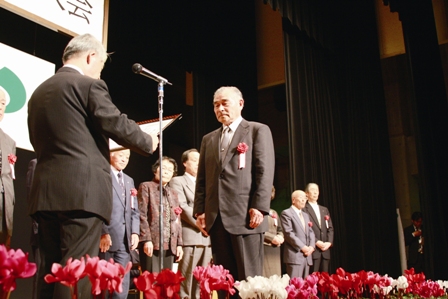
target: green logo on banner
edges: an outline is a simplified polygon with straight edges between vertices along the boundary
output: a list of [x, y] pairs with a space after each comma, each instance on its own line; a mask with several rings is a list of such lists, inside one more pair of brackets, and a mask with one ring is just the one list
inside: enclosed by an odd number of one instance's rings
[[0, 85], [7, 91], [10, 96], [10, 101], [6, 108], [5, 113], [12, 113], [18, 111], [25, 105], [26, 101], [26, 93], [24, 85], [21, 81], [11, 70], [6, 67], [0, 69]]

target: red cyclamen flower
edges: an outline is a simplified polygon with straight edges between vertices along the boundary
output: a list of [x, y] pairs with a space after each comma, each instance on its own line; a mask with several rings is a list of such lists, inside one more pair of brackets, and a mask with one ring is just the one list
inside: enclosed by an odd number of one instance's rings
[[111, 293], [116, 292], [120, 293], [123, 291], [122, 286], [122, 282], [124, 277], [130, 270], [132, 266], [132, 262], [129, 262], [125, 269], [120, 263], [115, 263], [113, 259], [111, 259], [108, 261], [99, 259], [99, 257], [95, 257], [91, 258], [87, 255], [87, 260], [85, 269], [85, 273], [89, 278], [92, 285], [92, 294], [97, 295], [101, 294], [103, 290], [107, 290]]
[[200, 284], [200, 288], [201, 298], [210, 298], [210, 293], [213, 291], [222, 290], [226, 291], [231, 295], [235, 294], [236, 290], [233, 288], [234, 282], [234, 278], [227, 269], [224, 269], [222, 265], [210, 265], [210, 264], [206, 267], [198, 266], [194, 269], [193, 274], [195, 278]]
[[74, 287], [80, 279], [86, 276], [84, 272], [85, 266], [84, 257], [80, 257], [82, 258], [79, 260], [71, 258], [68, 259], [64, 268], [60, 264], [56, 263], [53, 264], [51, 270], [52, 274], [47, 274], [43, 279], [48, 283], [60, 282], [62, 284], [69, 287]]

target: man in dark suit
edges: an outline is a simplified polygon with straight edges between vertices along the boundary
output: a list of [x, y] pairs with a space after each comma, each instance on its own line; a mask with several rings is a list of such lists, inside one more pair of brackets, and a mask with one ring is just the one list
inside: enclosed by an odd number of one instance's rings
[[214, 93], [214, 111], [218, 120], [224, 126], [204, 136], [201, 143], [200, 156], [193, 213], [197, 219], [197, 226], [210, 235], [214, 257], [214, 262], [229, 270], [236, 280], [245, 280], [248, 276], [263, 275], [263, 235], [267, 228], [267, 222], [263, 219], [269, 214], [270, 206], [271, 190], [273, 183], [275, 160], [273, 142], [270, 129], [265, 125], [255, 122], [249, 122], [240, 117], [244, 102], [241, 92], [235, 87], [222, 87]]
[[307, 202], [304, 208], [304, 212], [308, 214], [313, 225], [312, 228], [314, 232], [316, 240], [315, 249], [316, 249], [313, 253], [313, 263], [312, 272], [329, 272], [330, 253], [330, 249], [333, 243], [334, 231], [332, 222], [329, 211], [326, 207], [316, 204], [319, 196], [319, 188], [317, 184], [313, 183], [308, 183], [305, 189], [305, 192], [307, 196]]
[[[105, 82], [99, 79], [101, 71], [107, 58], [107, 54], [102, 44], [89, 33], [73, 38], [64, 50], [63, 57], [64, 66], [53, 76], [41, 84], [33, 93], [28, 104], [28, 124], [30, 139], [37, 156], [37, 163], [31, 193], [30, 215], [37, 220], [39, 227], [39, 243], [41, 255], [41, 265], [38, 292], [41, 298], [71, 298], [69, 288], [60, 284], [46, 284], [43, 279], [45, 275], [50, 273], [52, 264], [57, 263], [64, 265], [69, 258], [79, 259], [87, 254], [97, 256], [103, 221], [109, 224], [112, 208], [112, 182], [110, 174], [110, 164], [109, 137], [125, 147], [144, 155], [150, 155], [157, 147], [157, 135], [150, 136], [142, 132], [137, 124], [119, 111], [112, 102]], [[79, 295], [83, 298], [89, 298], [91, 288], [88, 279], [83, 279], [78, 284]]]
[[315, 249], [315, 237], [312, 228], [312, 222], [310, 222], [309, 215], [302, 211], [306, 202], [306, 194], [301, 190], [297, 190], [292, 193], [292, 206], [281, 213], [281, 222], [285, 239], [283, 253], [283, 261], [286, 265], [287, 274], [292, 278], [295, 277], [299, 277], [306, 278], [309, 274], [309, 267], [313, 264], [312, 255]]
[[192, 273], [196, 266], [201, 266], [205, 267], [211, 262], [211, 248], [210, 237], [206, 236], [199, 230], [193, 217], [193, 211], [195, 188], [199, 159], [199, 152], [195, 149], [189, 149], [182, 154], [182, 162], [185, 168], [185, 173], [181, 176], [177, 176], [172, 179], [169, 184], [178, 194], [179, 204], [183, 211], [181, 215], [182, 225], [183, 250], [184, 252], [183, 258], [179, 263], [179, 269], [181, 273], [185, 278], [181, 283], [180, 298], [200, 299], [200, 287], [198, 281], [194, 278]]
[[[9, 250], [13, 227], [13, 216], [15, 196], [13, 183], [14, 175], [14, 164], [16, 156], [16, 145], [14, 140], [0, 129], [0, 244], [4, 244]], [[4, 91], [0, 87], [0, 123], [3, 119], [6, 108], [6, 96]], [[0, 288], [0, 299], [3, 295], [3, 290]]]
[[415, 273], [419, 273], [424, 272], [424, 239], [422, 229], [423, 229], [422, 222], [422, 212], [414, 212], [411, 217], [412, 225], [408, 226], [404, 230], [405, 245], [408, 246], [407, 265], [408, 269], [414, 268]]
[[[130, 154], [130, 150], [126, 149], [124, 150], [111, 152], [110, 157], [113, 192], [113, 205], [111, 219], [109, 225], [103, 222], [100, 244], [100, 258], [107, 260], [112, 259], [125, 267], [130, 260], [130, 254], [131, 250], [135, 250], [138, 246], [140, 229], [140, 216], [138, 206], [137, 197], [133, 179], [123, 172], [129, 161]], [[123, 289], [122, 293], [114, 292], [111, 298], [122, 299], [126, 299], [128, 295], [130, 279], [129, 272], [124, 276], [122, 285]]]

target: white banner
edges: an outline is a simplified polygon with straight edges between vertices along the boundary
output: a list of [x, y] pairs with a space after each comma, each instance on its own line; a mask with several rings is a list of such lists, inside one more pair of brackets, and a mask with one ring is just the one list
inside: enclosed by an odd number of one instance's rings
[[55, 65], [51, 63], [8, 46], [4, 44], [0, 43], [0, 88], [5, 92], [7, 104], [4, 118], [0, 125], [3, 131], [16, 141], [16, 146], [23, 149], [33, 151], [33, 148], [29, 140], [27, 121], [27, 104], [30, 97], [34, 90], [44, 81], [55, 73]]
[[41, 24], [54, 30], [60, 30], [72, 36], [79, 35], [86, 33], [91, 33], [97, 38], [105, 44], [105, 38], [103, 35], [103, 25], [105, 25], [105, 0], [0, 0], [0, 5], [37, 23]]

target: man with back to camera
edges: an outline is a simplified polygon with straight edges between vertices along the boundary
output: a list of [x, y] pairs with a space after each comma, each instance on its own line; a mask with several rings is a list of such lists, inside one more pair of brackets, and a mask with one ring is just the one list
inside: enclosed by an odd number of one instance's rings
[[[107, 260], [111, 259], [125, 267], [131, 259], [130, 255], [132, 250], [136, 249], [139, 243], [140, 223], [140, 214], [138, 209], [137, 192], [135, 188], [133, 179], [123, 172], [129, 162], [130, 154], [130, 150], [124, 149], [125, 150], [115, 151], [110, 153], [111, 174], [113, 190], [113, 205], [111, 219], [109, 225], [103, 222], [100, 243], [100, 258]], [[129, 272], [123, 277], [122, 288], [122, 293], [114, 292], [111, 298], [122, 299], [126, 299], [128, 295], [130, 280], [130, 274]], [[135, 189], [135, 193], [131, 192]]]
[[[255, 122], [249, 122], [242, 118], [241, 114], [244, 104], [244, 100], [240, 91], [235, 87], [221, 87], [214, 93], [214, 111], [218, 121], [223, 124], [220, 128], [204, 136], [201, 145], [193, 213], [197, 219], [197, 226], [211, 237], [214, 263], [220, 265], [229, 270], [235, 280], [244, 280], [249, 276], [263, 275], [263, 245], [264, 233], [267, 229], [267, 221], [264, 221], [264, 216], [269, 214], [271, 193], [273, 183], [275, 163], [274, 147], [271, 132], [268, 126]], [[225, 296], [224, 292], [219, 292], [220, 298]], [[237, 298], [238, 294], [233, 295]]]
[[199, 152], [195, 149], [189, 149], [182, 154], [182, 163], [185, 168], [185, 173], [181, 176], [176, 176], [170, 181], [169, 185], [178, 192], [179, 204], [183, 211], [181, 214], [183, 246], [184, 254], [183, 258], [179, 263], [179, 269], [185, 278], [181, 283], [180, 296], [182, 298], [200, 299], [200, 286], [197, 280], [194, 278], [192, 273], [196, 266], [201, 266], [205, 267], [210, 263], [212, 254], [211, 249], [210, 238], [202, 233], [196, 225], [196, 221], [193, 217], [193, 211], [195, 188], [199, 159]]
[[319, 186], [314, 183], [308, 183], [305, 189], [305, 192], [307, 196], [307, 201], [304, 210], [310, 217], [310, 219], [313, 224], [312, 228], [314, 232], [316, 240], [315, 249], [316, 249], [313, 253], [313, 261], [312, 272], [329, 272], [330, 253], [330, 249], [333, 243], [334, 231], [331, 217], [327, 208], [317, 204], [319, 193]]
[[[50, 273], [52, 264], [58, 263], [64, 266], [69, 258], [79, 259], [87, 254], [91, 256], [97, 256], [103, 221], [109, 224], [112, 208], [112, 182], [110, 172], [110, 161], [109, 138], [126, 147], [143, 155], [150, 155], [157, 147], [157, 136], [144, 134], [137, 124], [119, 111], [112, 102], [105, 82], [99, 79], [107, 57], [103, 44], [90, 34], [84, 34], [73, 38], [65, 48], [62, 59], [64, 64], [55, 74], [40, 85], [31, 96], [28, 106], [28, 124], [30, 139], [37, 156], [37, 163], [31, 193], [30, 213], [39, 225], [39, 243], [41, 255], [41, 266], [39, 272], [38, 290], [39, 298], [70, 299], [70, 289], [59, 283], [47, 284], [43, 279], [45, 275]], [[89, 280], [85, 278], [78, 282], [79, 298], [90, 298], [91, 287]]]

